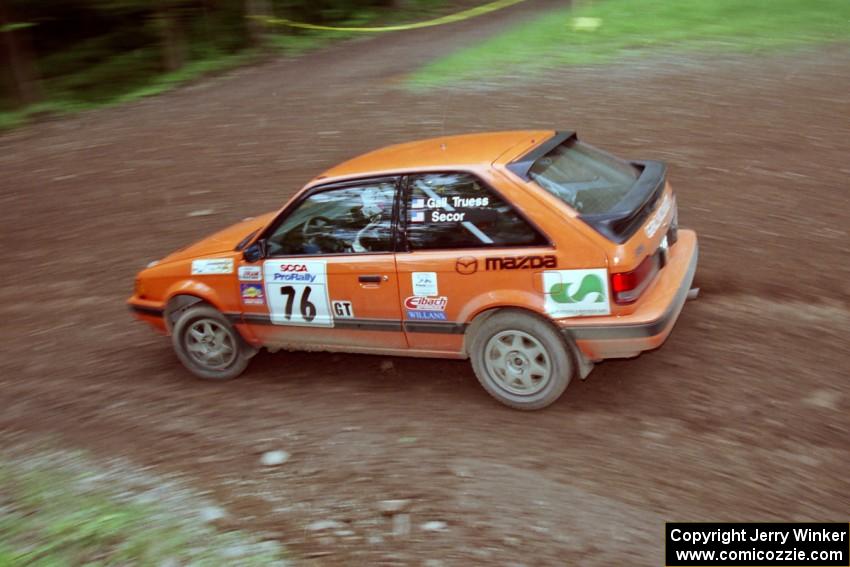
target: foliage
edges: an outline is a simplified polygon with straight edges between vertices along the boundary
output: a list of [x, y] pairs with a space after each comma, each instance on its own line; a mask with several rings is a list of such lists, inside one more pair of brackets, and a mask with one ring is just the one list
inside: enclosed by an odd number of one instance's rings
[[168, 564], [219, 565], [233, 562], [232, 553], [239, 552], [239, 565], [261, 565], [284, 564], [278, 545], [260, 543], [239, 532], [220, 532], [196, 519], [189, 519], [155, 501], [130, 497], [125, 487], [113, 486], [109, 474], [78, 471], [79, 458], [72, 467], [57, 462], [24, 463], [9, 461], [0, 464], [0, 565], [6, 566], [141, 565], [155, 566]]
[[846, 41], [850, 38], [850, 3], [846, 0], [698, 0], [683, 2], [667, 0], [605, 0], [577, 2], [576, 8], [552, 11], [517, 26], [499, 35], [430, 63], [411, 76], [411, 84], [419, 86], [439, 85], [454, 81], [517, 73], [560, 65], [603, 63], [624, 55], [662, 49], [759, 51], [797, 46], [815, 42]]
[[[446, 2], [439, 0], [182, 0], [25, 0], [0, 0], [0, 33], [14, 35], [18, 43], [17, 63], [37, 82], [40, 100], [33, 102], [18, 94], [20, 81], [5, 64], [0, 69], [0, 130], [17, 125], [33, 116], [70, 112], [122, 102], [156, 94], [197, 77], [249, 62], [271, 52], [295, 55], [351, 35], [331, 32], [307, 32], [281, 27], [260, 29], [260, 38], [250, 12], [258, 6], [272, 16], [331, 25], [352, 25], [417, 16]], [[4, 43], [0, 41], [0, 60], [4, 59]]]

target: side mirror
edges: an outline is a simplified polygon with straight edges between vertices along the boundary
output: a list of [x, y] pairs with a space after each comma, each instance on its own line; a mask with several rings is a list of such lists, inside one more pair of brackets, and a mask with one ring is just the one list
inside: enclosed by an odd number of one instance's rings
[[267, 244], [265, 239], [260, 239], [243, 250], [243, 257], [246, 261], [251, 263], [256, 262], [266, 257], [267, 249]]

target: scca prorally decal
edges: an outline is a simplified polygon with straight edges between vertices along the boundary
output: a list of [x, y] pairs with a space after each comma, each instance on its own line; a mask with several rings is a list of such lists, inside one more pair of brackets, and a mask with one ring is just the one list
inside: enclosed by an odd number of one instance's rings
[[307, 263], [284, 263], [279, 265], [277, 271], [272, 274], [272, 281], [277, 282], [291, 282], [314, 283], [318, 275], [310, 272]]
[[545, 311], [554, 317], [560, 317], [606, 315], [610, 314], [610, 302], [608, 288], [607, 269], [580, 269], [574, 270], [543, 271], [543, 284], [545, 292]]
[[490, 257], [485, 259], [485, 269], [489, 271], [498, 270], [544, 269], [557, 268], [557, 258], [553, 255], [545, 255], [543, 256], [529, 256], [507, 257]]

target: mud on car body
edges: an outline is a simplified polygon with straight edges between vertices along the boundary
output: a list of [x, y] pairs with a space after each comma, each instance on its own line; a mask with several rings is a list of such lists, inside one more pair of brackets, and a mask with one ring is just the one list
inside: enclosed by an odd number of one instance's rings
[[239, 223], [154, 263], [139, 273], [129, 305], [137, 317], [170, 336], [179, 359], [192, 373], [207, 379], [229, 379], [241, 374], [258, 348], [318, 350], [425, 357], [468, 358], [482, 386], [497, 400], [518, 409], [540, 409], [557, 400], [574, 376], [585, 378], [596, 361], [634, 356], [660, 346], [671, 332], [690, 288], [697, 262], [696, 233], [678, 228], [676, 202], [662, 162], [626, 162], [579, 141], [574, 132], [516, 131], [446, 137], [387, 147], [344, 162], [312, 180], [279, 211]]

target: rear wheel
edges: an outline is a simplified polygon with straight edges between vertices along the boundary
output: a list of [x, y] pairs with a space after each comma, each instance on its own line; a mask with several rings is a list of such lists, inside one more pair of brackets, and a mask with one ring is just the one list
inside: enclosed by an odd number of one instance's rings
[[534, 315], [516, 310], [504, 310], [493, 315], [484, 321], [474, 332], [470, 345], [470, 355], [473, 368], [478, 379], [487, 392], [504, 404], [517, 409], [528, 410], [541, 409], [555, 402], [563, 393], [573, 376], [576, 366], [570, 349], [565, 339], [551, 323]]
[[185, 367], [198, 377], [210, 380], [228, 380], [236, 377], [244, 371], [250, 359], [249, 350], [239, 334], [220, 312], [206, 304], [188, 309], [178, 317], [172, 331], [172, 341], [175, 352]]

